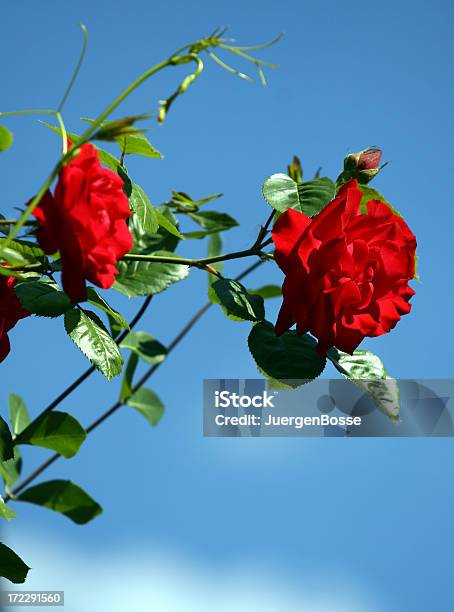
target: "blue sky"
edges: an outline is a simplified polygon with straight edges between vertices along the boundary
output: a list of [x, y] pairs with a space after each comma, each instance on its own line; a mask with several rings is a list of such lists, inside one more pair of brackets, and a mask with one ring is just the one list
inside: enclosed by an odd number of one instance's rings
[[[378, 612], [444, 610], [452, 608], [453, 537], [452, 440], [206, 439], [201, 437], [202, 378], [257, 376], [247, 349], [248, 324], [234, 324], [213, 308], [149, 384], [166, 403], [166, 415], [154, 431], [134, 412], [125, 408], [90, 438], [74, 460], [56, 462], [45, 478], [72, 478], [104, 505], [104, 515], [82, 528], [57, 515], [25, 504], [17, 507], [18, 518], [2, 534], [34, 568], [30, 588], [67, 589], [67, 610], [99, 609], [92, 599], [83, 599], [80, 589], [111, 584], [110, 610], [125, 609], [129, 584], [159, 610], [215, 609], [246, 610], [265, 600], [269, 609]], [[259, 189], [266, 176], [283, 170], [293, 154], [299, 154], [309, 177], [321, 165], [325, 174], [336, 177], [345, 153], [378, 144], [391, 162], [374, 184], [404, 214], [418, 239], [422, 283], [417, 286], [412, 311], [390, 335], [364, 342], [364, 347], [378, 353], [393, 376], [435, 378], [452, 377], [452, 318], [453, 136], [452, 30], [454, 11], [451, 2], [303, 2], [250, 1], [174, 3], [101, 1], [64, 4], [51, 0], [45, 3], [11, 4], [3, 10], [0, 49], [3, 59], [0, 110], [56, 106], [79, 53], [81, 37], [77, 24], [84, 21], [90, 33], [89, 53], [64, 115], [69, 129], [80, 131], [79, 117], [96, 115], [119, 91], [145, 69], [185, 43], [204, 36], [220, 25], [244, 45], [268, 41], [283, 30], [286, 39], [261, 55], [281, 66], [268, 74], [268, 89], [239, 80], [207, 60], [204, 75], [175, 105], [163, 127], [153, 127], [149, 138], [165, 155], [165, 160], [130, 159], [129, 172], [157, 204], [175, 188], [198, 197], [221, 191], [225, 197], [217, 204], [242, 222], [225, 236], [225, 250], [248, 247], [268, 213]], [[21, 322], [11, 334], [13, 352], [1, 366], [3, 415], [9, 390], [22, 394], [34, 415], [86, 365], [81, 355], [65, 338], [62, 322], [31, 318]], [[10, 214], [34, 194], [58, 154], [58, 140], [34, 120], [21, 118], [7, 122], [16, 137], [14, 149], [2, 157], [2, 212]], [[141, 327], [167, 343], [206, 297], [206, 277], [194, 270], [188, 279], [155, 300]], [[86, 425], [116, 398], [119, 383], [108, 384], [97, 374], [63, 405]], [[122, 108], [121, 114], [155, 112], [157, 101], [171, 94], [185, 70], [174, 68], [144, 85]], [[250, 278], [249, 286], [281, 281], [280, 272], [269, 264]], [[111, 300], [127, 315], [138, 306], [114, 295]], [[181, 253], [203, 255], [206, 245], [191, 241]], [[40, 448], [25, 454], [29, 466], [48, 455]], [[279, 304], [268, 303], [268, 316], [273, 321]], [[232, 276], [245, 263], [230, 264]], [[135, 601], [129, 609], [144, 609]]]

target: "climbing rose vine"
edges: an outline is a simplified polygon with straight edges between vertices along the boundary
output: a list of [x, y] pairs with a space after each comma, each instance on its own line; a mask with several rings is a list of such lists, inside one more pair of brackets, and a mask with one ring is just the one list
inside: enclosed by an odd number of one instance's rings
[[[399, 397], [380, 358], [371, 352], [357, 349], [363, 339], [388, 333], [409, 310], [414, 291], [409, 284], [416, 275], [416, 239], [405, 220], [378, 191], [368, 185], [383, 168], [381, 150], [374, 146], [347, 155], [337, 179], [317, 175], [303, 180], [302, 164], [296, 155], [288, 168], [265, 179], [255, 205], [264, 220], [250, 248], [225, 253], [222, 234], [240, 224], [227, 212], [216, 209], [220, 193], [194, 198], [183, 191], [173, 191], [163, 203], [155, 206], [128, 167], [130, 156], [140, 156], [151, 164], [160, 164], [162, 156], [146, 136], [147, 115], [111, 118], [128, 95], [160, 71], [178, 66], [188, 72], [172, 93], [160, 101], [155, 115], [162, 124], [175, 103], [203, 73], [205, 58], [245, 79], [245, 74], [227, 63], [229, 57], [250, 62], [265, 85], [264, 68], [275, 66], [252, 55], [278, 41], [254, 47], [237, 47], [219, 31], [185, 46], [138, 77], [94, 119], [69, 132], [63, 112], [86, 50], [87, 34], [85, 26], [82, 57], [57, 109], [0, 112], [0, 154], [5, 155], [15, 139], [6, 121], [41, 114], [52, 121], [44, 125], [57, 134], [54, 165], [16, 219], [0, 215], [0, 362], [10, 354], [9, 332], [25, 317], [33, 317], [33, 325], [40, 325], [40, 317], [51, 317], [59, 328], [89, 362], [89, 367], [44, 407], [34, 406], [30, 413], [22, 397], [12, 390], [9, 396], [8, 415], [0, 416], [0, 474], [5, 484], [0, 503], [0, 519], [15, 520], [15, 504], [30, 503], [58, 512], [77, 524], [85, 524], [101, 514], [101, 505], [79, 485], [64, 478], [45, 480], [45, 471], [61, 457], [72, 458], [81, 450], [87, 436], [124, 406], [136, 411], [154, 428], [164, 414], [164, 402], [145, 384], [211, 305], [233, 322], [246, 326], [248, 347], [261, 375], [284, 389], [304, 384], [322, 374], [329, 360], [342, 375], [361, 387], [389, 418], [399, 419]], [[167, 346], [138, 326], [152, 299], [190, 274], [206, 273], [208, 300]], [[84, 427], [73, 415], [61, 409], [67, 397], [95, 372], [110, 381], [121, 376], [117, 401]], [[15, 551], [0, 542], [0, 575], [15, 583], [24, 582], [30, 568]], [[284, 275], [283, 286], [269, 284], [251, 291], [243, 282], [261, 265], [271, 273], [278, 265]], [[22, 445], [45, 447], [54, 453], [44, 463], [23, 474]], [[141, 301], [139, 309], [129, 323], [109, 302], [112, 291]], [[206, 241], [207, 257], [180, 257], [178, 249], [182, 241]], [[266, 318], [265, 300], [275, 296], [283, 301], [276, 324]], [[229, 261], [248, 258], [247, 267], [235, 278], [230, 274]], [[144, 374], [137, 376], [138, 363], [145, 364]]]

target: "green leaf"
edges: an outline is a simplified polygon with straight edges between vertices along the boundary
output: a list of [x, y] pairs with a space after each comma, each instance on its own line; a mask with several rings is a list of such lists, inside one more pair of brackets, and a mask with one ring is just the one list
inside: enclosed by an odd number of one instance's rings
[[69, 336], [82, 352], [87, 357], [94, 367], [101, 371], [108, 380], [121, 373], [123, 362], [120, 352], [117, 345], [95, 313], [74, 308], [65, 313], [65, 328]]
[[225, 231], [239, 225], [238, 222], [229, 215], [225, 213], [221, 213], [216, 211], [205, 211], [207, 212], [188, 213], [188, 216], [194, 221], [204, 228], [204, 231], [198, 231], [186, 233], [184, 234], [186, 238], [202, 238], [210, 234]]
[[148, 254], [158, 251], [162, 251], [173, 252], [179, 243], [180, 239], [176, 236], [174, 231], [170, 232], [164, 227], [166, 222], [162, 222], [162, 217], [171, 223], [169, 224], [178, 231], [178, 222], [176, 218], [165, 205], [155, 209], [160, 226], [157, 232], [152, 234], [145, 234], [140, 228], [130, 227], [134, 238], [134, 242], [133, 253]]
[[3, 257], [12, 265], [24, 265], [36, 263], [41, 263], [45, 262], [47, 258], [41, 248], [38, 247], [35, 243], [23, 240], [13, 240], [6, 248], [3, 246], [7, 238], [0, 237], [0, 247]]
[[224, 279], [220, 279], [213, 283], [212, 288], [216, 295], [226, 314], [237, 318], [241, 320], [261, 321], [265, 318], [264, 302], [261, 296], [249, 294], [243, 285], [234, 280]]
[[8, 267], [0, 271], [0, 274], [6, 276], [16, 276], [15, 271], [9, 269], [9, 266], [23, 266], [29, 263], [22, 255], [13, 248], [9, 247], [3, 247], [1, 258], [7, 263]]
[[335, 183], [326, 177], [322, 177], [298, 184], [299, 206], [301, 211], [308, 216], [311, 217], [319, 213], [335, 196]]
[[[220, 233], [215, 233], [210, 236], [208, 243], [208, 257], [214, 257], [218, 256], [222, 254], [222, 238]], [[220, 273], [222, 273], [224, 265], [223, 261], [222, 261], [211, 264], [211, 266]], [[208, 276], [208, 286], [211, 287], [218, 277], [216, 275], [209, 273]]]
[[[220, 198], [224, 194], [219, 193], [208, 196], [199, 200], [195, 200], [185, 192], [172, 191], [172, 199], [168, 204], [174, 207], [179, 208], [183, 207], [189, 209], [189, 211], [193, 211], [203, 205], [210, 202]], [[181, 210], [178, 212], [182, 212]]]
[[263, 182], [262, 190], [264, 198], [271, 207], [280, 212], [283, 212], [289, 208], [292, 208], [300, 210], [297, 183], [285, 173], [278, 173], [271, 176]]
[[141, 387], [126, 401], [127, 405], [134, 408], [139, 412], [150, 422], [152, 426], [156, 426], [159, 422], [164, 412], [164, 406], [158, 396], [154, 392], [147, 388]]
[[335, 194], [335, 184], [327, 177], [318, 178], [302, 183], [297, 183], [287, 175], [282, 173], [271, 175], [264, 183], [262, 188], [264, 197], [270, 206], [281, 213], [290, 208], [297, 210], [310, 217], [319, 213], [333, 198]]
[[155, 210], [150, 201], [147, 195], [141, 187], [134, 183], [132, 185], [132, 192], [129, 199], [133, 212], [129, 222], [131, 230], [142, 233], [155, 233], [159, 226]]
[[[18, 278], [23, 277], [23, 274], [20, 272], [12, 270], [8, 267], [4, 266], [0, 266], [0, 276], [4, 276]], [[38, 277], [42, 276], [39, 273], [34, 276]]]
[[13, 433], [16, 435], [20, 434], [30, 423], [30, 417], [24, 401], [19, 395], [10, 392], [9, 397], [9, 416], [12, 427]]
[[353, 355], [343, 352], [333, 347], [328, 352], [328, 357], [339, 372], [355, 384], [370, 397], [380, 410], [386, 414], [392, 420], [398, 420], [400, 409], [400, 395], [398, 386], [396, 380], [389, 376], [382, 362], [379, 357], [369, 351], [359, 350], [354, 351]]
[[14, 458], [13, 444], [12, 437], [9, 427], [5, 420], [0, 416], [0, 461], [7, 461]]
[[100, 163], [108, 168], [116, 173], [120, 164], [119, 160], [107, 151], [91, 143], [95, 148], [98, 151]]
[[22, 560], [14, 551], [2, 543], [0, 543], [0, 575], [15, 584], [24, 583], [30, 568]]
[[138, 356], [136, 353], [132, 352], [130, 356], [125, 369], [120, 392], [120, 401], [123, 402], [132, 395], [132, 383], [134, 374], [138, 364]]
[[76, 454], [86, 437], [86, 431], [75, 418], [68, 414], [62, 412], [54, 411], [45, 414], [28, 425], [15, 440], [16, 444], [24, 444], [48, 448], [60, 454], [66, 458], [71, 458]]
[[15, 289], [16, 294], [23, 307], [38, 316], [57, 317], [63, 314], [71, 308], [72, 304], [69, 298], [60, 288], [56, 283], [49, 279], [41, 279], [37, 280], [27, 281], [16, 284]]
[[0, 515], [8, 521], [16, 517], [16, 513], [6, 504], [1, 496], [0, 497]]
[[320, 375], [326, 364], [326, 358], [319, 355], [315, 350], [316, 341], [308, 335], [300, 335], [293, 331], [286, 332], [280, 336], [276, 335], [274, 327], [270, 322], [264, 321], [254, 325], [249, 335], [248, 342], [250, 351], [259, 369], [267, 376], [282, 382], [292, 387], [296, 387], [315, 378]]
[[13, 486], [18, 480], [20, 476], [22, 467], [22, 458], [21, 458], [19, 449], [16, 445], [14, 448], [14, 458], [6, 461], [0, 461], [0, 475], [4, 481], [5, 487], [9, 488]]
[[[33, 278], [41, 278], [41, 273], [37, 272], [24, 272], [20, 270], [13, 270], [8, 266], [0, 266], [0, 276], [11, 276], [21, 281], [26, 280]], [[9, 265], [16, 265], [15, 263], [9, 262]], [[9, 251], [9, 249], [5, 249], [5, 253]]]
[[[118, 267], [119, 273], [113, 286], [114, 289], [130, 297], [141, 295], [154, 295], [163, 291], [169, 287], [174, 283], [186, 278], [189, 272], [189, 267], [181, 264], [150, 262], [148, 261], [118, 261]], [[164, 251], [157, 251], [155, 255], [172, 256], [172, 253]]]
[[198, 200], [192, 200], [192, 202], [193, 206], [200, 207], [204, 205], [220, 198], [223, 196], [223, 193], [217, 193], [205, 197]]
[[121, 136], [116, 139], [122, 153], [129, 155], [133, 154], [153, 158], [157, 158], [162, 159], [162, 154], [156, 149], [152, 145], [144, 134], [139, 132], [125, 136]]
[[175, 224], [164, 215], [159, 209], [155, 209], [157, 219], [159, 226], [163, 228], [168, 232], [176, 237], [181, 240], [185, 238], [179, 231]]
[[17, 252], [21, 254], [27, 262], [31, 263], [38, 262], [43, 262], [47, 260], [46, 256], [44, 252], [36, 243], [25, 240], [19, 239], [15, 239], [10, 243], [12, 248]]
[[161, 363], [166, 358], [167, 350], [160, 342], [145, 332], [140, 331], [136, 332], [130, 332], [120, 344], [120, 348], [129, 350], [145, 361], [154, 365]]
[[[141, 129], [133, 127], [134, 123], [147, 118], [147, 115], [135, 115], [101, 123], [93, 137], [100, 140], [115, 141], [119, 146], [123, 155], [135, 154], [152, 158], [162, 158], [162, 154], [153, 147]], [[88, 118], [82, 118], [83, 121], [93, 124], [95, 120]]]
[[129, 176], [125, 167], [120, 165], [117, 168], [117, 172], [120, 177], [123, 181], [123, 190], [127, 197], [130, 198], [132, 193], [133, 188], [133, 184]]
[[382, 362], [379, 357], [369, 351], [359, 350], [354, 351], [353, 355], [343, 352], [338, 349], [333, 347], [328, 351], [328, 356], [337, 369], [343, 374], [351, 378], [387, 379], [388, 375]]
[[42, 506], [63, 514], [78, 524], [86, 524], [97, 516], [102, 513], [102, 507], [96, 502], [83, 490], [80, 487], [68, 480], [51, 480], [29, 488], [22, 492], [17, 498], [18, 501], [27, 502]]
[[12, 145], [14, 138], [12, 133], [9, 129], [2, 125], [0, 125], [0, 151], [5, 151]]
[[87, 293], [88, 301], [93, 305], [97, 307], [108, 315], [109, 321], [117, 323], [116, 329], [123, 329], [130, 330], [129, 325], [125, 318], [117, 311], [112, 308], [96, 290], [92, 287], [87, 287]]
[[280, 286], [274, 285], [268, 284], [270, 285], [265, 285], [257, 289], [248, 289], [248, 293], [255, 295], [260, 295], [264, 299], [268, 299], [280, 297], [282, 296], [282, 290]]
[[142, 129], [134, 127], [135, 123], [147, 117], [144, 115], [134, 115], [112, 120], [104, 121], [99, 124], [96, 120], [82, 118], [82, 121], [85, 121], [95, 125], [95, 130], [90, 140], [98, 140], [110, 142], [116, 142], [126, 136], [142, 133]]

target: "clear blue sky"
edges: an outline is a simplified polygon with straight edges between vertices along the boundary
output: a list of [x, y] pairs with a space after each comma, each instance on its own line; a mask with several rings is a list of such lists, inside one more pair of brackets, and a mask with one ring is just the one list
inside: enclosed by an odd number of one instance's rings
[[[45, 478], [71, 478], [92, 493], [105, 509], [102, 516], [82, 529], [55, 514], [24, 504], [3, 535], [34, 568], [30, 587], [67, 589], [67, 610], [95, 609], [91, 593], [96, 584], [110, 584], [114, 591], [106, 609], [124, 610], [127, 585], [135, 585], [158, 610], [231, 610], [262, 609], [401, 612], [452, 609], [454, 492], [452, 474], [453, 440], [209, 439], [201, 438], [202, 378], [257, 376], [246, 346], [248, 324], [233, 324], [213, 308], [151, 382], [168, 409], [159, 427], [152, 431], [139, 416], [126, 408], [89, 439], [76, 459], [56, 463]], [[55, 106], [61, 96], [79, 52], [81, 37], [76, 24], [84, 21], [90, 33], [89, 53], [65, 114], [66, 125], [77, 132], [80, 116], [94, 117], [117, 92], [142, 71], [188, 41], [207, 35], [217, 26], [229, 26], [232, 36], [246, 45], [267, 41], [283, 30], [286, 38], [262, 56], [281, 65], [269, 75], [269, 88], [243, 82], [208, 61], [205, 75], [176, 103], [163, 127], [151, 130], [150, 139], [165, 155], [165, 160], [130, 160], [130, 173], [157, 204], [174, 188], [200, 197], [221, 190], [225, 195], [219, 205], [241, 221], [241, 227], [226, 234], [226, 250], [247, 247], [268, 212], [259, 190], [266, 176], [284, 169], [292, 154], [299, 154], [309, 176], [321, 165], [325, 174], [336, 177], [345, 153], [378, 144], [391, 163], [374, 184], [404, 214], [418, 239], [422, 284], [416, 286], [413, 310], [390, 335], [363, 343], [381, 356], [391, 374], [400, 377], [452, 377], [452, 334], [453, 122], [454, 92], [452, 72], [454, 7], [450, 1], [396, 1], [369, 2], [234, 0], [227, 2], [91, 2], [63, 3], [49, 0], [45, 3], [10, 3], [2, 10], [0, 110]], [[3, 413], [9, 390], [22, 394], [34, 415], [86, 365], [82, 357], [66, 339], [61, 320], [26, 319], [11, 334], [13, 351], [1, 368]], [[2, 212], [10, 213], [34, 194], [57, 154], [58, 140], [32, 118], [8, 121], [16, 137], [14, 149], [2, 158]], [[205, 298], [206, 278], [195, 270], [189, 279], [155, 300], [141, 327], [167, 343]], [[64, 405], [86, 425], [117, 397], [117, 383], [109, 385], [98, 374]], [[184, 72], [176, 68], [148, 83], [123, 106], [123, 114], [155, 111], [157, 100], [169, 95]], [[250, 279], [250, 286], [281, 280], [280, 273], [268, 265]], [[48, 455], [34, 448], [26, 455], [29, 466]], [[183, 252], [203, 254], [203, 243], [186, 244]], [[127, 315], [135, 308], [120, 298], [114, 300]], [[276, 315], [277, 303], [268, 306], [271, 320]], [[130, 602], [130, 610], [150, 609]], [[242, 264], [229, 266], [234, 274]]]

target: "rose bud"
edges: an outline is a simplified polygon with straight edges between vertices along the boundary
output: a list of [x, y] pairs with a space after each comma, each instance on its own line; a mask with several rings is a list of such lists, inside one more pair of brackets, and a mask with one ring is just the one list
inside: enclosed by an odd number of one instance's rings
[[364, 151], [359, 155], [357, 163], [357, 168], [360, 170], [369, 170], [374, 169], [379, 167], [382, 155], [382, 151], [379, 149], [371, 148]]
[[337, 179], [338, 184], [343, 184], [355, 178], [360, 184], [366, 184], [376, 176], [381, 169], [380, 165], [382, 153], [382, 151], [374, 146], [356, 153], [350, 154], [344, 159], [344, 169]]

